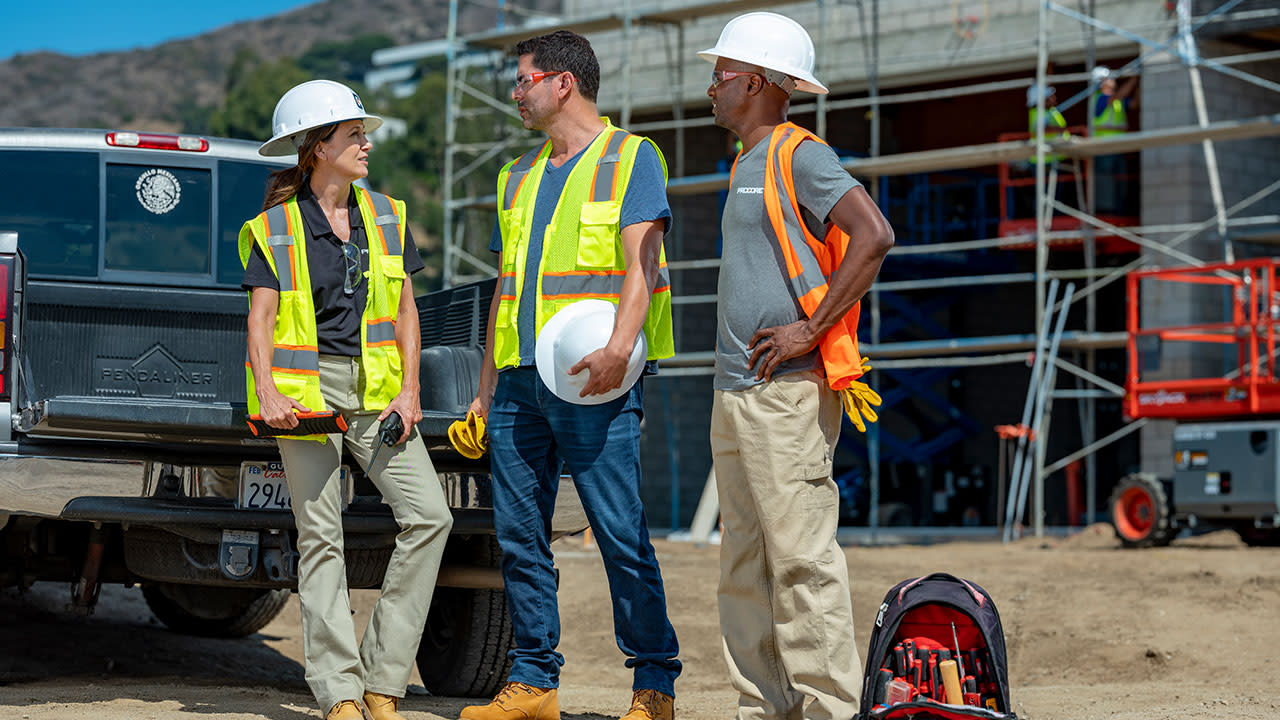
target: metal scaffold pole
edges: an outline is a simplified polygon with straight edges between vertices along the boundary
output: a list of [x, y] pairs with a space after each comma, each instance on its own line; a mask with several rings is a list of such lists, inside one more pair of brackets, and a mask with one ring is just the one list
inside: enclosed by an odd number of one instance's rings
[[442, 182], [443, 225], [441, 238], [443, 254], [442, 285], [447, 288], [452, 286], [457, 263], [453, 227], [454, 200], [453, 187], [456, 138], [457, 84], [456, 75], [458, 71], [456, 53], [458, 13], [459, 0], [450, 0], [447, 34], [446, 68], [445, 129], [444, 163]]
[[1046, 275], [1048, 260], [1047, 230], [1046, 223], [1052, 199], [1046, 196], [1045, 94], [1048, 56], [1048, 1], [1044, 0], [1040, 3], [1037, 38], [1036, 90], [1036, 124], [1034, 135], [1035, 151], [1035, 322], [1037, 327], [1041, 327], [1045, 321], [1046, 303]]

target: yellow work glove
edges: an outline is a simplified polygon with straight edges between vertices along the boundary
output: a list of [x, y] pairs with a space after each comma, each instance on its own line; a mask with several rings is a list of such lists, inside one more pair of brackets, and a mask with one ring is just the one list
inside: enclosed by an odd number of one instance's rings
[[485, 419], [473, 412], [468, 412], [466, 419], [457, 421], [451, 424], [448, 430], [448, 436], [451, 443], [458, 452], [469, 459], [479, 459], [487, 450], [487, 437], [485, 429]]
[[[882, 404], [882, 397], [866, 384], [860, 381], [854, 381], [846, 388], [840, 391], [842, 403], [846, 414], [857, 429], [861, 432], [866, 432], [865, 422], [874, 422], [878, 421], [878, 415], [874, 409]], [[871, 370], [869, 358], [863, 356], [861, 360], [861, 369], [864, 374]]]

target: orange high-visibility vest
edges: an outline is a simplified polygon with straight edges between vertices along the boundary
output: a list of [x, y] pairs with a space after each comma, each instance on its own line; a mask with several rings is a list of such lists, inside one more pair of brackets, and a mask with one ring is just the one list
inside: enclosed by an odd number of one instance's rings
[[[792, 289], [806, 315], [811, 317], [827, 294], [829, 277], [845, 258], [850, 236], [832, 223], [828, 223], [826, 235], [820, 239], [812, 234], [803, 220], [795, 189], [792, 168], [793, 155], [801, 143], [808, 140], [826, 144], [814, 134], [790, 122], [776, 127], [770, 136], [764, 186], [764, 199], [771, 224], [764, 229], [780, 246]], [[860, 303], [856, 303], [851, 310], [826, 332], [818, 344], [829, 386], [836, 391], [843, 390], [862, 375], [857, 333]]]

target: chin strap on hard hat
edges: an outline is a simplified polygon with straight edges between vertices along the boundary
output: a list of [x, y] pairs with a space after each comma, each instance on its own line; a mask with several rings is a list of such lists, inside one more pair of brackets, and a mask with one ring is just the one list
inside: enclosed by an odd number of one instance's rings
[[796, 88], [796, 81], [791, 77], [780, 71], [764, 68], [763, 73], [766, 81], [780, 88], [789, 95], [793, 93]]

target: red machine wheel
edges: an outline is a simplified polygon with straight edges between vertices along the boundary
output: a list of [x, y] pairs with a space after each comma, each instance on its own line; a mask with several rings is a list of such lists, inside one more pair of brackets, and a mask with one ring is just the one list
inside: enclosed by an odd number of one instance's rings
[[1168, 545], [1174, 535], [1170, 526], [1171, 508], [1162, 483], [1152, 474], [1140, 473], [1127, 476], [1118, 483], [1111, 497], [1112, 522], [1116, 535], [1125, 547], [1135, 548]]

